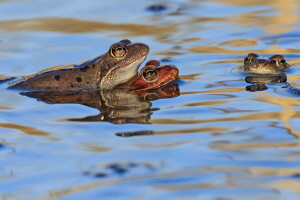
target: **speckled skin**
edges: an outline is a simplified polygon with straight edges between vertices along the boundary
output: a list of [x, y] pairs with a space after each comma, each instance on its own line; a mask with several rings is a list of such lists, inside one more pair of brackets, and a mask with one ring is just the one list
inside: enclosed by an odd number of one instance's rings
[[132, 43], [128, 40], [121, 40], [121, 41], [112, 45], [108, 51], [108, 52], [82, 64], [73, 66], [73, 67], [66, 69], [62, 69], [39, 73], [27, 79], [21, 81], [13, 82], [8, 86], [11, 88], [18, 88], [28, 90], [61, 90], [84, 89], [95, 89], [99, 88], [104, 89], [112, 89], [118, 85], [126, 82], [136, 75], [139, 65], [145, 60], [147, 55], [149, 52], [149, 48], [146, 44], [140, 43]]
[[285, 69], [290, 67], [291, 66], [287, 63], [282, 55], [274, 55], [267, 59], [259, 58], [259, 55], [254, 53], [250, 53], [245, 57], [244, 62], [244, 71], [247, 73], [257, 73], [264, 74], [277, 73], [281, 71], [284, 71]]

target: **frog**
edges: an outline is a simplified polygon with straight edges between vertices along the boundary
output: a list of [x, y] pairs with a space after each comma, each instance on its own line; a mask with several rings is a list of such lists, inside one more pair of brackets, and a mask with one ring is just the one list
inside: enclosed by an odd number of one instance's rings
[[291, 65], [287, 63], [283, 55], [277, 54], [274, 55], [268, 58], [260, 58], [258, 54], [254, 53], [250, 53], [245, 57], [244, 62], [244, 72], [248, 73], [267, 74], [273, 74], [285, 71], [288, 67], [289, 69]]
[[146, 58], [149, 52], [149, 48], [146, 44], [140, 43], [132, 43], [129, 39], [124, 39], [116, 43], [112, 44], [107, 52], [93, 59], [66, 69], [59, 69], [48, 71], [42, 71], [26, 78], [19, 79], [8, 84], [8, 88], [16, 88], [26, 90], [53, 90], [96, 89], [103, 89], [110, 90], [121, 84], [125, 83], [137, 74], [139, 66]]
[[149, 60], [145, 65], [140, 71], [139, 74], [134, 77], [129, 81], [125, 84], [130, 86], [135, 90], [133, 91], [141, 90], [145, 90], [160, 87], [169, 83], [177, 79], [178, 77], [179, 72], [178, 68], [174, 65], [168, 64], [170, 65], [163, 65], [161, 66], [159, 61], [155, 60]]

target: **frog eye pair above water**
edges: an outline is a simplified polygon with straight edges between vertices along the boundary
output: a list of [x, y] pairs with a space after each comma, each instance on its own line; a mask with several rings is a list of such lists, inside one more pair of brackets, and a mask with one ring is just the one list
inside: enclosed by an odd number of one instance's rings
[[253, 53], [249, 53], [244, 59], [244, 71], [247, 73], [261, 73], [265, 74], [270, 73], [275, 73], [280, 72], [286, 70], [286, 68], [290, 68], [291, 65], [288, 64], [282, 55], [276, 54], [268, 58], [260, 58], [258, 54]]
[[261, 63], [264, 64], [273, 64], [279, 67], [280, 66], [286, 64], [286, 62], [283, 56], [281, 55], [274, 55], [267, 59], [258, 59], [259, 57], [259, 55], [254, 53], [250, 53], [246, 56], [248, 57], [245, 57], [244, 62], [245, 65]]

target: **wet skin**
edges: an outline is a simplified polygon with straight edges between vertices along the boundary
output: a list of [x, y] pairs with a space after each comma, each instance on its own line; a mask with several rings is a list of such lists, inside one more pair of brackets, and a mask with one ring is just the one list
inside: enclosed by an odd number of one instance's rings
[[173, 65], [166, 65], [160, 66], [160, 65], [159, 61], [155, 60], [149, 60], [141, 70], [139, 74], [126, 84], [133, 86], [134, 90], [138, 90], [149, 89], [159, 87], [167, 84], [173, 81], [178, 78], [178, 75], [179, 71], [177, 67]]
[[244, 63], [244, 71], [247, 73], [251, 73], [268, 74], [277, 73], [283, 71], [287, 68], [290, 68], [290, 65], [287, 63], [282, 55], [274, 55], [269, 58], [265, 59], [266, 58], [259, 58], [259, 55], [254, 53], [249, 53], [246, 58], [245, 56]]
[[146, 44], [140, 43], [132, 43], [128, 40], [122, 40], [119, 42], [114, 44], [109, 48], [108, 52], [82, 64], [73, 66], [73, 67], [66, 69], [62, 69], [39, 73], [28, 78], [27, 79], [11, 83], [9, 87], [12, 88], [18, 88], [28, 90], [62, 90], [85, 89], [112, 89], [118, 85], [122, 84], [128, 81], [137, 74], [138, 67], [145, 60], [147, 55], [149, 52], [149, 48]]

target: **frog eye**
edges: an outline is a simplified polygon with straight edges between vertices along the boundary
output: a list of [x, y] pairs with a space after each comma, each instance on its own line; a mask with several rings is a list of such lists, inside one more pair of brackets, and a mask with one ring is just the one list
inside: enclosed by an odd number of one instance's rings
[[280, 61], [281, 64], [283, 64], [287, 62], [283, 59], [281, 60]]
[[151, 67], [148, 67], [147, 69], [143, 71], [142, 76], [144, 80], [149, 81], [155, 81], [157, 79], [158, 75], [157, 70]]
[[247, 57], [244, 59], [244, 64], [247, 64], [252, 62], [253, 60], [251, 58]]
[[110, 54], [114, 57], [119, 58], [123, 57], [126, 53], [127, 52], [126, 47], [122, 44], [118, 43], [114, 45], [111, 48]]

